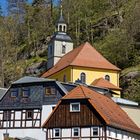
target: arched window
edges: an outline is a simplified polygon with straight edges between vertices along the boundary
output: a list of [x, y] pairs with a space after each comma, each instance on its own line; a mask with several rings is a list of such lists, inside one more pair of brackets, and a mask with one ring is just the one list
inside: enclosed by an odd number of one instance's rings
[[66, 52], [66, 46], [64, 45], [62, 45], [62, 53], [65, 54]]
[[110, 76], [109, 75], [105, 75], [105, 80], [110, 81]]
[[80, 79], [82, 83], [86, 83], [86, 74], [85, 73], [81, 73], [80, 78]]
[[63, 82], [66, 82], [66, 75], [64, 75], [63, 78]]
[[67, 27], [63, 26], [63, 31], [66, 32], [66, 28]]
[[62, 25], [59, 25], [59, 31], [62, 32]]

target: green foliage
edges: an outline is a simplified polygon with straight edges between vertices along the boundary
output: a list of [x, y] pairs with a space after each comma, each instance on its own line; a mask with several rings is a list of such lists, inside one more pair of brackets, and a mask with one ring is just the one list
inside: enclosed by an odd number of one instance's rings
[[[63, 11], [64, 17], [68, 24], [68, 33], [72, 38], [76, 46], [86, 41], [88, 41], [96, 47], [108, 60], [122, 69], [126, 69], [126, 73], [129, 72], [128, 67], [131, 67], [131, 71], [135, 70], [135, 65], [140, 65], [140, 13], [140, 1], [138, 0], [118, 0], [66, 0], [62, 2], [63, 6]], [[59, 7], [57, 5], [53, 5], [52, 1], [48, 0], [48, 4], [44, 3], [44, 0], [34, 0], [34, 3], [31, 5], [25, 4], [24, 7], [25, 11], [24, 20], [20, 23], [18, 14], [14, 18], [11, 16], [4, 17], [0, 16], [0, 59], [3, 61], [0, 61], [0, 77], [2, 82], [1, 86], [8, 85], [9, 81], [13, 81], [25, 74], [26, 68], [34, 63], [40, 62], [47, 59], [48, 56], [44, 57], [45, 51], [42, 56], [38, 54], [38, 51], [42, 49], [44, 44], [45, 46], [49, 40], [49, 39], [55, 30], [55, 23], [59, 17], [60, 11]], [[125, 90], [127, 96], [124, 96], [129, 98], [134, 97], [129, 92], [139, 92], [134, 89], [135, 87], [135, 83], [139, 83], [138, 78], [130, 83], [129, 82], [129, 86], [123, 86]], [[134, 99], [139, 100], [139, 93], [137, 98], [136, 94]]]

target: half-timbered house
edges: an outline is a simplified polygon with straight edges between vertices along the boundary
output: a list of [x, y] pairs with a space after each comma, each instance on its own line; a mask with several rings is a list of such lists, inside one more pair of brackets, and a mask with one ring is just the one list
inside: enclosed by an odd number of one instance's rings
[[24, 77], [14, 82], [5, 94], [2, 95], [0, 103], [0, 140], [2, 140], [3, 134], [5, 135], [9, 135], [11, 137], [29, 137], [34, 138], [38, 140], [44, 140], [45, 138], [45, 133], [41, 130], [41, 126], [42, 124], [45, 120], [47, 116], [51, 113], [55, 106], [58, 102], [66, 93], [66, 91], [64, 87], [54, 80], [50, 80], [42, 78], [28, 77]]
[[139, 140], [140, 138], [140, 130], [138, 127], [128, 116], [112, 99], [96, 92], [84, 86], [78, 86], [75, 88], [62, 98], [60, 102], [57, 105], [57, 106], [44, 124], [43, 127], [46, 132], [46, 140], [55, 140], [53, 139], [62, 140], [68, 140], [72, 139], [79, 140], [77, 139], [86, 140]]
[[[7, 92], [2, 92], [0, 96], [0, 139], [2, 139], [4, 133], [5, 136], [9, 135], [9, 137], [22, 137], [20, 138], [29, 137], [34, 138], [38, 140], [45, 140], [45, 133], [41, 130], [41, 126], [46, 119], [52, 111], [53, 110], [55, 106], [62, 97], [70, 91], [74, 89], [78, 84], [70, 83], [65, 83], [59, 82], [55, 80], [43, 78], [32, 77], [28, 77], [26, 76], [12, 83], [10, 87]], [[110, 96], [115, 93], [105, 88], [102, 88], [93, 86], [89, 86], [92, 90], [96, 90], [102, 94], [106, 94]]]

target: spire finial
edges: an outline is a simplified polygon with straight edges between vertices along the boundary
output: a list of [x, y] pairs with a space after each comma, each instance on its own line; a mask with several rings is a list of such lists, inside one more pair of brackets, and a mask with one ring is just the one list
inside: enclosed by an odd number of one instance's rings
[[61, 9], [60, 13], [61, 11], [60, 16], [62, 16], [63, 12], [62, 0], [61, 1], [60, 11]]

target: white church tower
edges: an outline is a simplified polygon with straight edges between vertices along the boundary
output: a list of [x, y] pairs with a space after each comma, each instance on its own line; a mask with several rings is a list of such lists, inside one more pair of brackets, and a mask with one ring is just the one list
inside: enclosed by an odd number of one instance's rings
[[48, 44], [48, 56], [47, 69], [49, 69], [53, 67], [63, 56], [72, 50], [73, 50], [73, 42], [70, 36], [67, 35], [67, 25], [63, 17], [62, 12], [62, 3], [61, 5], [61, 12], [60, 17], [57, 23], [56, 24], [56, 29], [55, 33]]

